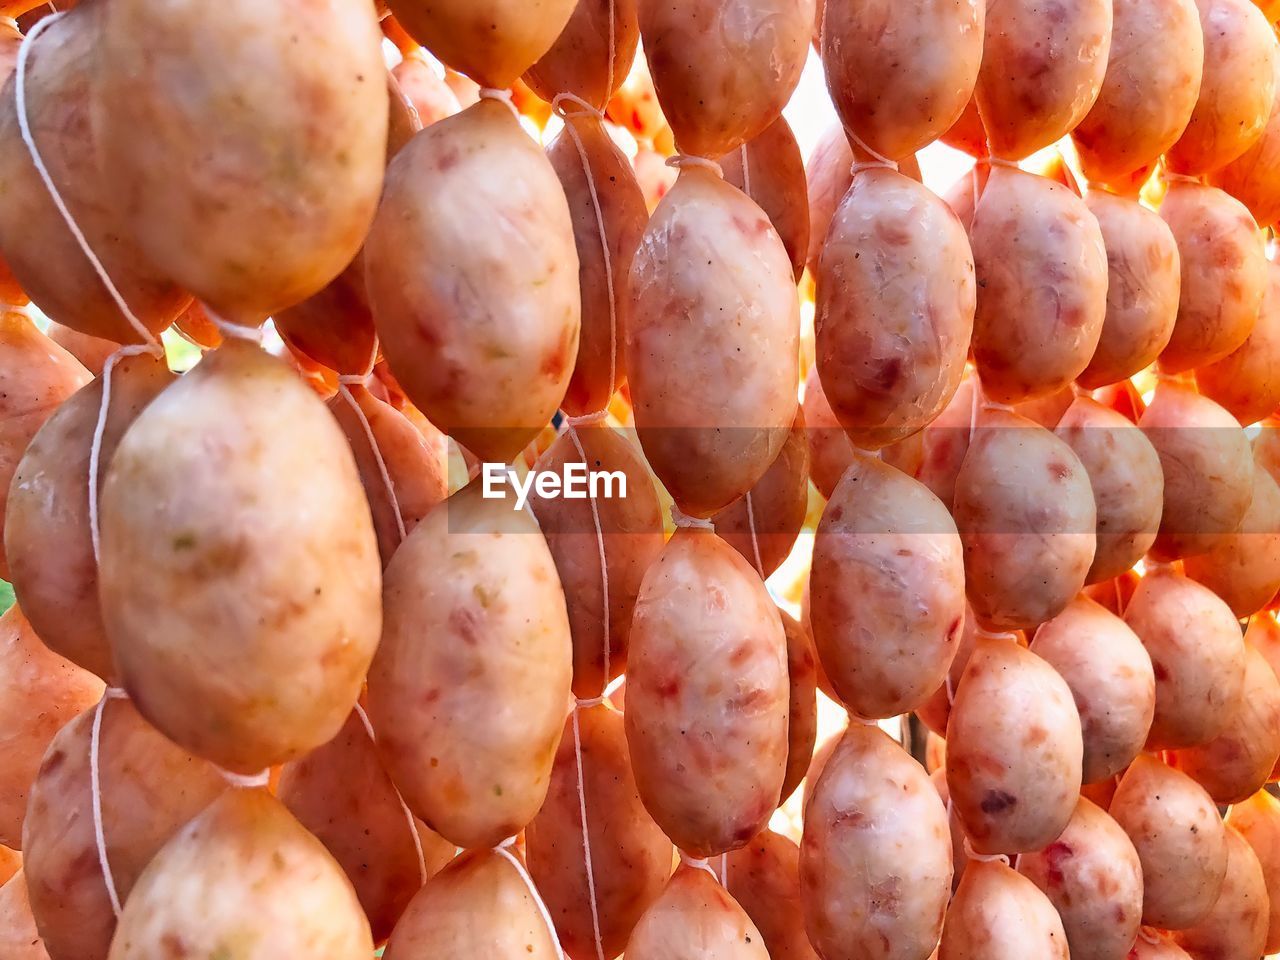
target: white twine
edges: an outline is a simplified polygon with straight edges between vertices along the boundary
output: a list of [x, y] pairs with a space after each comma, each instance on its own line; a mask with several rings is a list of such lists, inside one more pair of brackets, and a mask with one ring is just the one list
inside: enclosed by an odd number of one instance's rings
[[[603, 664], [603, 685], [610, 681], [611, 653], [610, 592], [606, 552], [598, 505], [595, 496], [588, 498], [596, 536], [602, 592]], [[584, 465], [587, 463], [587, 458], [577, 430], [577, 426], [571, 422], [568, 431], [568, 435]]]
[[[596, 537], [599, 561], [602, 593], [602, 638], [603, 670], [601, 695], [593, 698], [576, 699], [571, 709], [579, 813], [582, 835], [585, 875], [587, 880], [594, 941], [598, 960], [605, 960], [600, 924], [598, 903], [589, 833], [579, 715], [580, 710], [589, 709], [603, 702], [610, 682], [611, 654], [610, 594], [605, 544], [598, 506], [595, 497], [590, 497], [589, 501]], [[602, 421], [609, 415], [606, 409], [579, 417], [566, 417], [568, 435], [583, 463], [588, 461], [578, 433], [578, 426]], [[590, 183], [590, 171], [583, 152], [584, 169]]]
[[728, 889], [728, 853], [726, 852], [721, 854], [720, 877], [720, 881], [722, 886]]
[[65, 224], [121, 314], [143, 341], [143, 345], [124, 346], [112, 354], [105, 363], [102, 376], [102, 397], [90, 448], [88, 487], [88, 509], [92, 549], [96, 565], [100, 554], [97, 481], [99, 473], [102, 440], [110, 402], [111, 374], [116, 362], [124, 357], [148, 353], [163, 361], [164, 348], [154, 335], [133, 312], [88, 241], [84, 232], [70, 211], [35, 142], [28, 115], [26, 95], [26, 75], [32, 45], [42, 32], [66, 15], [56, 12], [39, 21], [20, 44], [15, 70], [15, 108], [21, 137], [38, 175]]
[[97, 856], [106, 889], [114, 916], [118, 919], [122, 912], [122, 905], [107, 854], [103, 820], [100, 764], [99, 760], [100, 752], [101, 727], [105, 705], [109, 699], [127, 699], [127, 693], [119, 688], [107, 687], [95, 708], [92, 724], [89, 756], [92, 818]]
[[223, 769], [218, 767], [219, 774], [233, 787], [241, 789], [250, 789], [268, 786], [270, 778], [270, 768], [265, 769], [258, 773], [246, 775]]
[[665, 159], [666, 166], [681, 169], [687, 166], [704, 168], [714, 173], [723, 180], [723, 170], [719, 163], [709, 159], [691, 155], [677, 154]]
[[[589, 192], [596, 222], [605, 271], [605, 278], [608, 295], [610, 340], [609, 359], [610, 364], [609, 393], [610, 398], [616, 390], [617, 324], [617, 310], [612, 259], [601, 205], [588, 156], [580, 136], [570, 121], [573, 116], [592, 115], [603, 120], [601, 113], [580, 97], [570, 93], [560, 93], [552, 100], [552, 108], [564, 121], [564, 129], [574, 144], [582, 166]], [[569, 113], [563, 106], [568, 101], [582, 106], [584, 112]]]
[[850, 173], [851, 177], [855, 177], [862, 172], [869, 169], [887, 169], [895, 171], [898, 170], [896, 164], [872, 160], [874, 161], [858, 161], [853, 164], [850, 169]]
[[980, 379], [975, 379], [975, 386], [977, 393], [981, 395], [981, 400], [982, 408], [986, 410], [999, 410], [1009, 412], [1013, 412], [1013, 407], [1009, 404], [1002, 403], [993, 399], [988, 395], [983, 387]]
[[615, 11], [615, 0], [608, 0], [608, 40], [607, 81], [603, 107], [606, 107], [614, 92], [615, 76], [616, 42]]
[[224, 318], [215, 312], [206, 304], [202, 304], [208, 317], [225, 339], [234, 339], [261, 345], [264, 337], [263, 328], [235, 323]]
[[1140, 926], [1138, 932], [1138, 936], [1147, 943], [1154, 946], [1158, 946], [1162, 945], [1163, 941], [1161, 937], [1153, 931], [1144, 926]]
[[183, 330], [175, 323], [170, 329], [175, 334], [183, 340], [197, 349], [203, 355], [209, 348], [195, 340], [193, 337]]
[[101, 376], [102, 395], [91, 442], [88, 470], [88, 515], [93, 555], [96, 567], [100, 559], [100, 536], [98, 482], [101, 466], [101, 452], [110, 403], [113, 371], [118, 361], [127, 357], [148, 354], [154, 356], [156, 351], [152, 345], [129, 345], [120, 348], [111, 354], [105, 362]]
[[[584, 708], [583, 701], [577, 701], [571, 719], [574, 742], [579, 810], [582, 833], [584, 864], [587, 882], [594, 940], [598, 960], [605, 960], [601, 932], [592, 854], [591, 849], [585, 792], [583, 764], [579, 718], [579, 710]], [[592, 705], [601, 702], [601, 698], [597, 698]]]
[[981, 862], [1000, 862], [1007, 866], [1011, 866], [1010, 858], [1004, 854], [983, 854], [978, 852], [973, 849], [968, 836], [965, 836], [963, 840], [963, 848], [966, 854], [970, 859]]
[[977, 637], [984, 639], [1017, 641], [1017, 634], [1013, 631], [991, 631], [978, 625], [975, 630]]
[[624, 684], [626, 679], [625, 675], [618, 675], [605, 689], [603, 699], [612, 706], [611, 698]]
[[509, 848], [515, 844], [516, 838], [513, 836], [503, 841], [494, 848], [494, 852], [508, 860], [515, 869], [525, 884], [549, 932], [558, 960], [565, 960], [565, 955], [559, 941], [559, 937], [550, 914], [532, 879], [523, 863], [510, 852]]
[[[426, 884], [429, 879], [421, 839], [412, 813], [405, 802], [398, 788], [392, 782], [392, 788], [398, 802], [405, 816], [415, 851], [422, 885]], [[369, 719], [363, 707], [357, 702], [354, 708], [371, 742], [376, 744], [376, 735]]]
[[597, 411], [579, 416], [573, 417], [564, 415], [564, 423], [566, 427], [575, 427], [597, 423], [605, 421], [609, 415], [608, 409], [602, 409]]
[[1018, 161], [1001, 158], [990, 155], [990, 145], [988, 142], [988, 156], [979, 158], [975, 162], [972, 169], [974, 192], [974, 211], [975, 215], [981, 198], [985, 193], [985, 188], [981, 187], [978, 175], [978, 166], [984, 163], [989, 166], [998, 166], [1016, 170], [1021, 170]]
[[[847, 136], [852, 143], [872, 157], [875, 162], [866, 164], [869, 166], [875, 166], [895, 170], [899, 169], [896, 162], [867, 145], [858, 135], [846, 129]], [[860, 165], [855, 163], [851, 172], [856, 175]]]
[[23, 40], [19, 48], [15, 69], [15, 108], [22, 140], [43, 183], [66, 225], [102, 283], [122, 314], [144, 342], [156, 342], [153, 334], [132, 311], [111, 279], [100, 259], [92, 249], [83, 231], [69, 210], [35, 142], [28, 117], [25, 86], [28, 61], [32, 45], [42, 32], [67, 14], [53, 13], [40, 20]]
[[1179, 173], [1169, 170], [1167, 166], [1161, 165], [1160, 178], [1167, 184], [1171, 184], [1177, 182], [1188, 183], [1198, 185], [1202, 184], [1201, 178], [1195, 176]]
[[749, 157], [747, 146], [744, 142], [739, 148], [740, 154], [740, 162], [742, 167], [743, 185], [743, 192], [750, 198], [754, 199], [752, 196]]
[[379, 347], [378, 339], [375, 337], [370, 358], [364, 373], [353, 375], [345, 374], [338, 377], [338, 394], [343, 398], [355, 415], [362, 428], [381, 477], [395, 519], [398, 536], [398, 543], [402, 543], [407, 535], [407, 530], [392, 478], [371, 426], [365, 414], [349, 388], [352, 385], [365, 385], [375, 366]]
[[677, 848], [681, 863], [689, 867], [702, 870], [706, 872], [718, 882], [720, 882], [720, 878], [709, 864], [706, 859], [696, 858], [692, 857], [682, 850]]
[[972, 375], [972, 385], [973, 391], [971, 409], [971, 420], [968, 441], [971, 446], [974, 439], [980, 406], [981, 392], [981, 384], [975, 369]]
[[479, 98], [492, 100], [500, 102], [506, 105], [516, 119], [520, 121], [520, 114], [513, 100], [512, 92], [509, 90], [487, 87], [480, 87], [478, 91]]
[[755, 565], [762, 580], [766, 579], [766, 574], [763, 567], [759, 545], [752, 498], [752, 494], [749, 490], [745, 496], [749, 532], [750, 533]]
[[712, 520], [693, 517], [686, 515], [673, 501], [670, 511], [671, 518], [676, 528], [695, 528], [714, 532], [714, 524]]
[[1083, 198], [1083, 194], [1080, 189], [1079, 182], [1067, 161], [1061, 146], [1055, 144], [1054, 149], [1065, 173], [1066, 178], [1069, 182], [1066, 185], [1079, 197]]

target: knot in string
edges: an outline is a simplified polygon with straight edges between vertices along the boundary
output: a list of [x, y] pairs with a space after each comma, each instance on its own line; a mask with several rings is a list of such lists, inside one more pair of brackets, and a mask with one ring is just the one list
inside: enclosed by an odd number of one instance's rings
[[976, 163], [985, 163], [989, 166], [998, 166], [1016, 170], [1020, 170], [1019, 161], [1005, 158], [998, 157], [993, 155], [989, 155], [979, 159]]
[[245, 325], [232, 322], [222, 317], [204, 304], [205, 312], [211, 321], [225, 339], [234, 339], [261, 345], [264, 337], [263, 327]]
[[851, 169], [851, 175], [855, 175], [862, 169], [877, 167], [898, 170], [897, 162], [872, 148], [854, 132], [846, 129], [846, 134], [850, 142], [872, 158], [872, 161], [854, 163]]
[[384, 486], [396, 525], [399, 542], [403, 542], [407, 535], [407, 529], [390, 472], [368, 418], [348, 387], [355, 386], [364, 386], [372, 374], [379, 350], [379, 340], [375, 337], [372, 344], [371, 353], [364, 372], [357, 374], [343, 374], [338, 377], [338, 394], [350, 408], [361, 426]]
[[709, 864], [707, 859], [697, 858], [691, 856], [681, 849], [677, 848], [681, 863], [691, 868], [703, 870], [709, 874], [719, 882], [720, 878], [715, 871]]
[[565, 424], [569, 427], [575, 428], [581, 426], [589, 425], [601, 422], [607, 419], [609, 413], [607, 409], [603, 409], [598, 411], [575, 417], [565, 416]]
[[724, 175], [722, 167], [715, 161], [705, 158], [691, 155], [675, 154], [665, 160], [667, 166], [679, 169], [686, 167], [695, 167], [709, 170], [722, 179]]
[[88, 474], [88, 519], [91, 537], [91, 544], [95, 565], [100, 561], [100, 536], [98, 482], [101, 469], [101, 452], [109, 410], [114, 369], [119, 361], [131, 356], [150, 355], [163, 362], [165, 356], [163, 347], [157, 340], [146, 344], [123, 346], [111, 354], [105, 361], [100, 379], [102, 394], [90, 447]]
[[898, 167], [896, 163], [889, 161], [872, 160], [870, 161], [858, 161], [852, 164], [850, 171], [851, 177], [855, 177], [860, 173], [869, 169], [886, 169], [897, 171]]
[[1010, 858], [1004, 854], [983, 854], [976, 851], [972, 848], [969, 838], [965, 836], [963, 842], [963, 847], [966, 854], [970, 859], [981, 862], [1000, 862], [1007, 866], [1011, 866]]
[[[563, 120], [576, 117], [592, 116], [603, 121], [604, 116], [600, 109], [576, 94], [565, 92], [556, 95], [551, 102], [552, 111]], [[573, 110], [567, 109], [565, 104], [572, 104], [579, 109]]]
[[674, 524], [678, 529], [695, 528], [714, 532], [714, 524], [712, 520], [693, 517], [686, 514], [673, 502], [670, 511], [670, 515]]
[[977, 637], [984, 639], [1016, 641], [1017, 637], [1016, 633], [1011, 631], [992, 631], [978, 625], [975, 631]]
[[520, 119], [520, 113], [514, 103], [512, 92], [510, 90], [481, 86], [478, 91], [479, 98], [501, 102], [509, 109], [514, 117], [518, 120]]
[[218, 768], [221, 775], [232, 787], [240, 789], [250, 789], [268, 786], [270, 777], [270, 768], [265, 769], [256, 774], [244, 775]]
[[1201, 178], [1194, 176], [1180, 173], [1169, 170], [1167, 166], [1162, 165], [1159, 176], [1166, 184], [1179, 183], [1187, 183], [1199, 185], [1202, 183]]

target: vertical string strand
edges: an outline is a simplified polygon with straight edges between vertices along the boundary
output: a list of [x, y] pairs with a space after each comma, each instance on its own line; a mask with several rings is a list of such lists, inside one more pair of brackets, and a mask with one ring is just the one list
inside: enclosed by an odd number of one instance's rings
[[604, 955], [600, 924], [597, 893], [595, 884], [593, 860], [590, 842], [585, 793], [584, 775], [579, 718], [579, 711], [584, 702], [579, 702], [574, 705], [571, 717], [575, 754], [579, 810], [583, 842], [584, 863], [588, 887], [590, 911], [597, 958], [601, 960], [606, 960]]
[[575, 103], [586, 111], [600, 118], [600, 114], [584, 100], [572, 94], [562, 92], [553, 99], [552, 108], [564, 121], [564, 129], [576, 148], [585, 177], [597, 226], [605, 273], [606, 287], [608, 294], [610, 342], [609, 359], [610, 363], [609, 396], [613, 395], [617, 387], [617, 308], [612, 257], [608, 241], [602, 209], [592, 170], [584, 143], [571, 122], [573, 118], [585, 114], [567, 111], [563, 105], [567, 102]]
[[494, 852], [506, 859], [515, 869], [526, 886], [536, 906], [544, 921], [557, 956], [558, 960], [565, 960], [565, 955], [559, 941], [559, 937], [548, 909], [545, 904], [524, 864], [510, 852], [509, 848], [514, 845], [516, 837], [510, 837], [494, 848]]
[[[429, 878], [425, 862], [425, 857], [420, 836], [412, 813], [405, 802], [398, 788], [392, 782], [392, 787], [401, 808], [405, 816], [414, 847], [422, 885], [426, 884]], [[371, 742], [376, 744], [376, 735], [369, 719], [363, 707], [357, 702], [354, 706], [355, 711], [361, 722]]]
[[365, 385], [375, 366], [379, 348], [379, 342], [375, 336], [369, 361], [364, 373], [356, 375], [341, 375], [338, 379], [338, 393], [352, 410], [362, 428], [384, 485], [393, 514], [400, 544], [407, 538], [407, 530], [392, 478], [381, 450], [368, 419], [349, 388], [350, 385]]
[[118, 920], [122, 912], [122, 905], [107, 854], [102, 806], [100, 754], [101, 729], [104, 711], [107, 700], [126, 698], [124, 691], [117, 688], [107, 687], [95, 708], [92, 722], [89, 755], [92, 821], [98, 862], [114, 916]]

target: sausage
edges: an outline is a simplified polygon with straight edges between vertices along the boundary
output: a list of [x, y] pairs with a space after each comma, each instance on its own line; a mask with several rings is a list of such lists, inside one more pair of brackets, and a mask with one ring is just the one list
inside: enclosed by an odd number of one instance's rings
[[681, 153], [710, 158], [721, 157], [762, 132], [781, 114], [799, 80], [808, 52], [815, 16], [814, 0], [683, 0], [679, 3], [640, 3], [639, 18], [643, 47], [662, 108], [674, 133], [677, 148]]
[[1072, 448], [1087, 472], [1095, 503], [1097, 519], [1097, 547], [1085, 582], [1091, 585], [1120, 575], [1131, 568], [1153, 546], [1159, 527], [1163, 505], [1164, 478], [1158, 453], [1147, 436], [1122, 415], [1086, 397], [1077, 397], [1056, 427], [1055, 434]]
[[780, 617], [760, 578], [737, 552], [707, 530], [679, 529], [642, 583], [632, 626], [625, 713], [626, 734], [640, 796], [655, 821], [682, 851], [704, 858], [742, 847], [763, 828], [780, 801], [788, 753], [787, 723], [789, 704], [785, 637]]
[[1227, 872], [1227, 832], [1209, 795], [1189, 777], [1145, 753], [1136, 758], [1121, 779], [1108, 812], [1131, 838], [1141, 863], [1144, 887], [1143, 923], [1167, 929], [1178, 929], [1194, 925], [1207, 915], [1217, 898]]
[[[23, 867], [32, 913], [50, 956], [57, 960], [105, 960], [117, 923], [100, 863], [95, 833], [91, 776], [91, 741], [96, 708], [90, 708], [65, 726], [52, 740], [32, 787], [23, 832]], [[100, 813], [105, 852], [118, 898], [124, 903], [144, 869], [172, 836], [227, 790], [227, 782], [213, 766], [174, 745], [145, 722], [126, 698], [103, 703], [98, 751]]]
[[863, 169], [854, 177], [852, 186], [835, 212], [816, 274], [816, 360], [832, 410], [856, 446], [875, 450], [919, 431], [938, 416], [958, 389], [973, 328], [976, 291], [973, 256], [959, 220], [935, 194], [909, 178], [888, 169]]
[[1044, 892], [1060, 916], [1073, 960], [1125, 960], [1137, 935], [1142, 914], [1143, 876], [1138, 854], [1128, 836], [1114, 820], [1088, 800], [1081, 798], [1064, 832], [1043, 850], [1020, 856], [1016, 869]]
[[559, 960], [554, 931], [549, 928], [531, 892], [515, 865], [494, 850], [470, 850], [457, 858], [423, 887], [412, 900], [388, 942], [384, 956], [385, 960], [406, 960], [426, 956], [483, 956], [492, 960]]
[[1037, 628], [1030, 650], [1054, 667], [1070, 688], [1081, 722], [1084, 749], [1082, 779], [1087, 784], [1108, 780], [1126, 768], [1145, 744], [1154, 714], [1156, 695], [1155, 678], [1151, 661], [1138, 636], [1118, 617], [1083, 595], [1074, 600], [1061, 614]]
[[953, 513], [964, 547], [967, 598], [980, 625], [1003, 630], [1028, 628], [1056, 616], [1082, 588], [1095, 555], [1097, 515], [1088, 475], [1072, 448], [1050, 432], [1013, 413], [991, 408], [980, 412], [975, 433], [956, 478]]
[[1200, 584], [1167, 568], [1148, 569], [1125, 610], [1125, 621], [1139, 637], [1151, 658], [1155, 679], [1155, 712], [1146, 746], [1148, 750], [1176, 749], [1208, 742], [1225, 731], [1242, 693], [1245, 673], [1245, 649], [1237, 621], [1226, 604]]
[[377, 331], [392, 371], [409, 398], [431, 421], [483, 460], [511, 460], [548, 423], [564, 396], [578, 350], [581, 305], [579, 267], [570, 212], [554, 168], [503, 104], [485, 100], [424, 130], [391, 162], [383, 199], [365, 244], [366, 282]]
[[[628, 331], [628, 364], [636, 427], [649, 464], [683, 512], [707, 518], [747, 492], [776, 460], [794, 420], [797, 402], [798, 303], [790, 261], [766, 215], [750, 199], [706, 169], [687, 165], [650, 220], [632, 267], [632, 322]], [[740, 263], [752, 263], [750, 271], [739, 269]]]
[[1068, 945], [1062, 922], [1049, 900], [1031, 882], [1000, 862], [973, 861], [967, 866], [964, 877], [948, 909], [937, 960], [1069, 960]]
[[485, 499], [480, 483], [472, 483], [432, 511], [401, 546], [385, 573], [383, 635], [368, 677], [368, 710], [384, 763], [410, 809], [431, 828], [460, 847], [490, 846], [518, 833], [534, 818], [544, 801], [570, 695], [572, 650], [564, 596], [550, 553], [529, 512], [513, 510], [511, 500]]
[[[5, 550], [15, 594], [35, 632], [49, 649], [107, 680], [115, 678], [115, 668], [98, 597], [98, 571], [93, 549], [86, 490], [93, 440], [102, 405], [104, 383], [98, 378], [79, 390], [59, 407], [35, 436], [18, 463], [9, 491], [4, 523]], [[145, 355], [125, 357], [112, 368], [111, 399], [101, 436], [95, 496], [99, 494], [106, 471], [120, 439], [144, 407], [175, 379], [163, 361]]]
[[810, 578], [810, 619], [817, 653], [838, 698], [854, 713], [867, 718], [891, 717], [919, 706], [943, 682], [956, 650], [964, 619], [964, 570], [960, 538], [944, 505], [922, 485], [889, 466], [865, 456], [854, 461], [833, 494], [817, 527]]
[[926, 960], [938, 940], [951, 888], [951, 846], [945, 807], [921, 766], [877, 727], [852, 722], [824, 767], [807, 811], [800, 857], [800, 880], [806, 927], [811, 941], [824, 958], [894, 958]]
[[946, 776], [952, 805], [974, 850], [980, 853], [1020, 853], [1044, 848], [1063, 831], [1071, 817], [1080, 790], [1083, 746], [1080, 720], [1068, 685], [1048, 663], [1010, 639], [979, 636], [954, 699], [947, 729]]
[[370, 928], [348, 879], [320, 842], [305, 830], [266, 789], [236, 789], [227, 792], [174, 835], [143, 871], [127, 901], [108, 955], [109, 960], [158, 960], [189, 944], [235, 943], [245, 960], [264, 960], [273, 956], [306, 956], [320, 943], [332, 957], [367, 957], [373, 952]]

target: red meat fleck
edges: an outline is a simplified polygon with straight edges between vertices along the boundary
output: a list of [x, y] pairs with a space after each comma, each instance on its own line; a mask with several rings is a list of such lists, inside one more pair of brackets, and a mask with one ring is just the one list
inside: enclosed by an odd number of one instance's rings
[[1056, 886], [1061, 885], [1065, 878], [1063, 867], [1065, 861], [1074, 857], [1074, 849], [1069, 845], [1059, 840], [1051, 844], [1045, 851], [1049, 884]]
[[999, 814], [1017, 806], [1017, 798], [1003, 790], [988, 790], [980, 804], [980, 809], [986, 814]]

